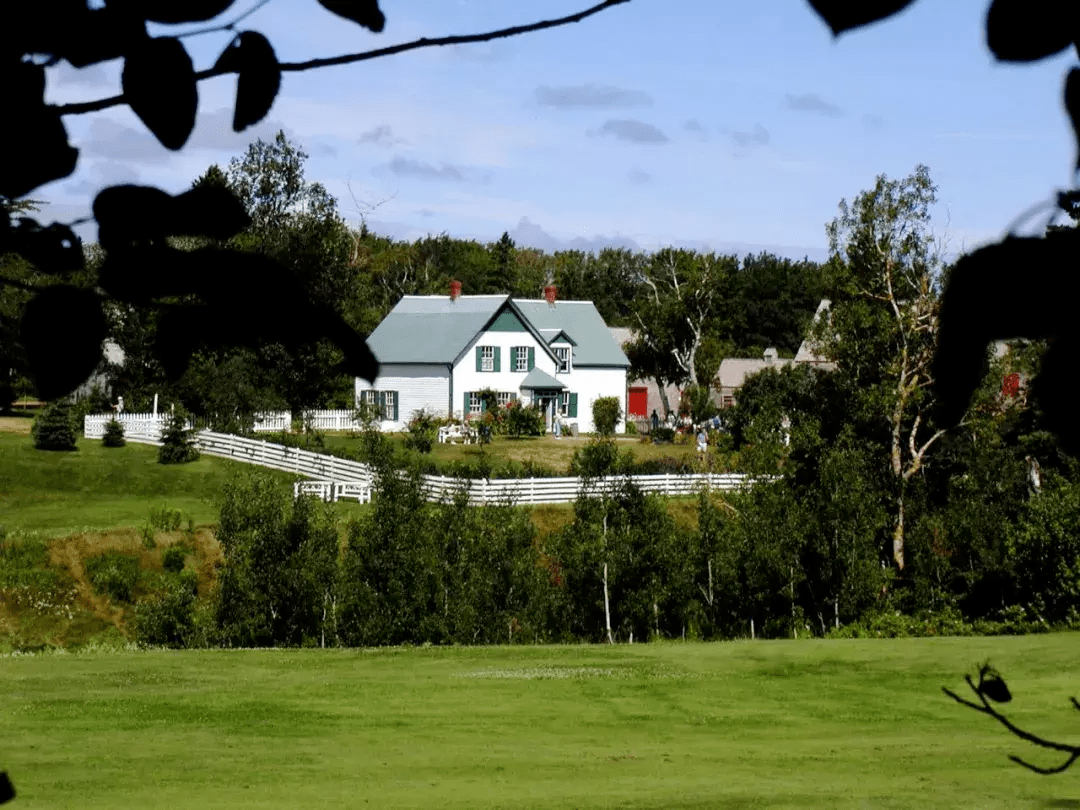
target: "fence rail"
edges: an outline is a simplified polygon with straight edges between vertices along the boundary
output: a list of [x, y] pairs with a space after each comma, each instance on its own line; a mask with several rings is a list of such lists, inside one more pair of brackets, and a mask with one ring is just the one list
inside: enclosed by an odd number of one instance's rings
[[[160, 432], [170, 417], [169, 413], [157, 413], [141, 413], [97, 414], [86, 416], [84, 422], [86, 438], [100, 438], [108, 421], [115, 419], [127, 429], [129, 425], [149, 426], [156, 424]], [[345, 409], [305, 411], [300, 418], [313, 429], [337, 431], [356, 430], [362, 429], [362, 424], [354, 419], [355, 411]], [[254, 413], [253, 432], [290, 432], [294, 421], [292, 412], [286, 411]], [[193, 427], [189, 420], [188, 427]]]
[[[597, 493], [609, 490], [624, 481], [630, 481], [644, 491], [670, 495], [692, 495], [704, 488], [719, 491], [734, 491], [748, 487], [757, 480], [741, 473], [703, 473], [682, 475], [670, 474], [623, 476], [585, 481], [577, 477], [506, 479], [462, 479], [438, 475], [423, 475], [423, 487], [430, 501], [449, 501], [467, 488], [471, 504], [492, 504], [510, 501], [520, 504], [552, 504], [573, 502], [585, 486]], [[194, 434], [195, 445], [205, 454], [298, 474], [314, 480], [295, 483], [294, 494], [309, 492], [331, 502], [345, 498], [366, 502], [370, 500], [375, 477], [367, 464], [260, 440], [203, 430]], [[130, 441], [161, 445], [161, 420], [146, 419], [144, 414], [123, 414], [126, 439]], [[91, 439], [101, 438], [110, 415], [87, 415], [84, 424], [84, 436]]]

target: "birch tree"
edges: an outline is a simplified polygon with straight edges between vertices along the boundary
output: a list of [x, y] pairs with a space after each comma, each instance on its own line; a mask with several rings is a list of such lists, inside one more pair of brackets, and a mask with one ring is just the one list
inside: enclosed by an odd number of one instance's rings
[[897, 569], [905, 568], [906, 495], [912, 480], [924, 469], [929, 451], [947, 430], [935, 426], [929, 416], [934, 404], [932, 362], [936, 348], [942, 271], [941, 251], [932, 231], [930, 210], [936, 200], [936, 190], [927, 167], [919, 164], [911, 175], [897, 181], [880, 174], [871, 190], [860, 193], [850, 204], [842, 199], [837, 217], [826, 227], [830, 244], [832, 301], [829, 317], [818, 324], [816, 337], [849, 382], [857, 417], [885, 430], [885, 441], [892, 481], [893, 520], [891, 554]]
[[642, 276], [633, 310], [635, 337], [628, 350], [636, 377], [653, 377], [659, 387], [665, 410], [672, 410], [665, 394], [665, 385], [709, 384], [711, 379], [702, 380], [696, 360], [704, 340], [715, 328], [729, 280], [739, 266], [735, 256], [718, 256], [712, 253], [703, 254], [683, 249], [665, 248], [653, 254], [648, 263], [642, 266]]

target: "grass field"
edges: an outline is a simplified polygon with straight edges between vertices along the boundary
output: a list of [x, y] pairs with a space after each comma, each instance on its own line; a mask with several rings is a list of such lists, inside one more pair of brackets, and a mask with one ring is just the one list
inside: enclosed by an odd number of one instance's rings
[[[561, 474], [568, 474], [574, 451], [583, 448], [592, 438], [584, 435], [576, 437], [565, 436], [558, 440], [551, 436], [514, 439], [497, 435], [489, 445], [435, 444], [428, 458], [441, 467], [456, 462], [475, 463], [485, 454], [495, 466], [510, 461], [522, 463], [531, 462], [548, 468]], [[694, 444], [653, 444], [640, 441], [638, 437], [619, 436], [616, 440], [620, 450], [630, 450], [637, 461], [665, 458], [673, 458], [693, 464], [701, 464]], [[356, 450], [360, 444], [360, 439], [345, 433], [325, 434], [324, 441], [328, 447]], [[396, 447], [403, 448], [404, 436], [395, 433], [391, 438]], [[714, 465], [721, 461], [715, 452], [710, 452]]]
[[[156, 447], [132, 443], [122, 448], [105, 448], [100, 441], [79, 439], [77, 451], [64, 453], [35, 450], [29, 435], [10, 430], [0, 431], [0, 523], [10, 531], [40, 532], [52, 536], [80, 531], [145, 525], [151, 508], [164, 506], [181, 511], [198, 525], [217, 521], [217, 503], [223, 486], [235, 472], [248, 465], [207, 457], [186, 465], [158, 465]], [[282, 483], [292, 482], [294, 476], [280, 472]]]
[[1022, 753], [1044, 763], [1056, 760], [1013, 739], [987, 718], [953, 704], [939, 692], [942, 685], [962, 686], [961, 674], [990, 657], [1014, 687], [1013, 717], [1045, 734], [1076, 740], [1079, 735], [1067, 699], [1074, 690], [1080, 634], [1021, 637], [566, 647], [389, 649], [376, 651], [238, 651], [95, 653], [0, 658], [2, 684], [0, 764], [15, 781], [19, 808], [102, 807], [236, 808], [241, 807], [538, 808], [644, 807], [667, 808], [1067, 808], [1080, 806], [1076, 773], [1047, 779], [1007, 762], [1006, 753]]

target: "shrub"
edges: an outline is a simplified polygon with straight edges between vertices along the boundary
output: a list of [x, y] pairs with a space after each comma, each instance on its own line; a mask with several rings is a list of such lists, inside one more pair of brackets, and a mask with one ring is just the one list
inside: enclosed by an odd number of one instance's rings
[[676, 432], [673, 428], [667, 427], [658, 427], [652, 431], [650, 435], [654, 443], [670, 443], [674, 441]]
[[162, 564], [165, 571], [172, 573], [180, 573], [184, 569], [186, 553], [184, 548], [177, 546], [171, 546], [163, 552], [162, 559]]
[[112, 419], [106, 425], [102, 441], [103, 446], [108, 447], [123, 447], [126, 443], [123, 426], [116, 420]]
[[180, 464], [194, 461], [199, 458], [199, 453], [191, 436], [191, 431], [186, 428], [186, 413], [179, 409], [172, 416], [162, 436], [163, 445], [159, 448], [158, 461], [162, 464]]
[[135, 611], [135, 632], [138, 643], [145, 646], [156, 645], [178, 648], [187, 646], [195, 624], [194, 610], [195, 598], [194, 592], [189, 581], [180, 581], [169, 586], [167, 590], [151, 599], [140, 602]]
[[716, 415], [718, 410], [712, 399], [711, 392], [708, 386], [700, 385], [688, 385], [682, 393], [678, 411], [681, 416], [688, 416], [695, 426]]
[[414, 412], [407, 426], [408, 434], [405, 438], [404, 442], [406, 446], [413, 449], [422, 454], [427, 454], [431, 452], [437, 436], [437, 418], [426, 409], [422, 408]]
[[544, 416], [538, 405], [526, 406], [517, 400], [513, 400], [506, 409], [507, 427], [508, 436], [519, 438], [523, 436], [541, 436], [544, 432]]
[[167, 532], [178, 531], [181, 527], [184, 517], [182, 512], [177, 509], [171, 509], [165, 506], [151, 508], [149, 522], [151, 527], [156, 530]]
[[84, 565], [86, 573], [95, 591], [102, 593], [117, 601], [130, 602], [138, 579], [139, 571], [138, 559], [132, 555], [116, 552], [109, 552], [86, 560]]
[[614, 434], [617, 425], [622, 415], [618, 397], [601, 397], [594, 401], [592, 406], [593, 422], [596, 432], [603, 436], [609, 436]]
[[60, 400], [49, 404], [36, 419], [32, 428], [32, 432], [35, 448], [43, 450], [67, 451], [76, 449], [76, 441], [70, 404], [65, 400]]

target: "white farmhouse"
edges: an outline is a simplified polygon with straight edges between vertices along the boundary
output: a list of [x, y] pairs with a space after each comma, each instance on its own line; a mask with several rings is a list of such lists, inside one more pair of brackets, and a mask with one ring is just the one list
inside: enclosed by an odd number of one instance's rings
[[[591, 301], [515, 300], [506, 295], [458, 296], [404, 296], [367, 339], [382, 368], [374, 384], [356, 379], [356, 403], [370, 403], [382, 409], [382, 430], [403, 430], [414, 412], [422, 408], [441, 416], [479, 416], [484, 406], [477, 392], [488, 389], [496, 392], [500, 406], [517, 399], [527, 404], [538, 403], [544, 410], [549, 429], [556, 409], [565, 424], [576, 423], [581, 432], [592, 432], [592, 402], [601, 397], [617, 397], [625, 415], [628, 360]], [[621, 420], [616, 430], [622, 432], [625, 424]]]

